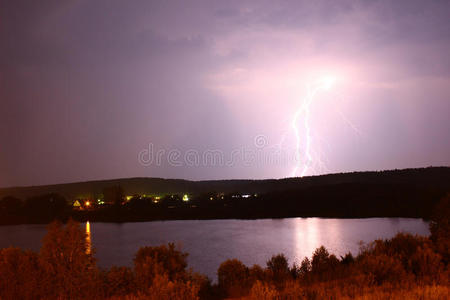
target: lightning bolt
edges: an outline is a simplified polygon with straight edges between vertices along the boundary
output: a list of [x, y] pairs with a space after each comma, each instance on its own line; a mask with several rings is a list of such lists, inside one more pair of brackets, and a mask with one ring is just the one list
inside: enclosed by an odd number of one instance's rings
[[[307, 85], [307, 94], [303, 101], [301, 106], [297, 110], [294, 115], [291, 125], [294, 132], [296, 142], [295, 143], [295, 154], [297, 163], [292, 171], [291, 176], [294, 177], [298, 175], [302, 178], [306, 174], [313, 162], [313, 155], [311, 147], [312, 141], [310, 122], [310, 118], [311, 106], [317, 94], [322, 91], [328, 90], [333, 84], [335, 80], [333, 77], [325, 77], [311, 84]], [[305, 131], [304, 152], [305, 158], [303, 163], [301, 160], [301, 150], [302, 142], [299, 125], [301, 123], [302, 123]], [[303, 118], [303, 122], [300, 122], [301, 115]], [[318, 158], [320, 164], [324, 164], [320, 160], [320, 158]]]

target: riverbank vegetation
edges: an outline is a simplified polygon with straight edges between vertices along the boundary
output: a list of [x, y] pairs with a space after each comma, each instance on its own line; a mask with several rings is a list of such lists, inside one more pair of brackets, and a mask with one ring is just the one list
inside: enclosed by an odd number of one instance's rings
[[350, 253], [340, 257], [331, 254], [323, 247], [316, 249], [311, 258], [306, 258], [299, 264], [290, 265], [284, 254], [277, 254], [268, 260], [266, 266], [247, 266], [235, 258], [227, 260], [220, 265], [217, 272], [217, 283], [212, 283], [210, 279], [187, 268], [186, 254], [172, 244], [150, 247], [143, 247], [135, 254], [133, 267], [116, 266], [106, 270], [98, 268], [95, 261], [95, 250], [90, 248], [90, 238], [77, 222], [70, 221], [65, 225], [56, 222], [49, 225], [41, 250], [37, 253], [16, 248], [0, 249], [0, 299], [222, 299], [231, 298], [254, 299], [447, 299], [450, 292], [449, 277], [449, 232], [450, 198], [446, 197], [438, 204], [430, 225], [430, 238], [401, 233], [390, 239], [374, 241], [361, 247], [359, 254], [354, 256]]

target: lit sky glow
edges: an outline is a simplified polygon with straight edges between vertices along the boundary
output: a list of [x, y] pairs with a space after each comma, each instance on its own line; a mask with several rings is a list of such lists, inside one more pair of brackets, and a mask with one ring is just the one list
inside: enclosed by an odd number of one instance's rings
[[[302, 156], [306, 155], [304, 126], [299, 126], [300, 144], [292, 128], [293, 117], [308, 96], [308, 85], [322, 79], [323, 87], [308, 108], [313, 163], [303, 175], [366, 170], [376, 170], [450, 164], [450, 2], [443, 1], [191, 1], [187, 4], [173, 1], [127, 1], [112, 0], [86, 1], [2, 1], [0, 8], [0, 186], [47, 184], [98, 179], [142, 176], [191, 179], [278, 178], [290, 176], [297, 163], [236, 163], [232, 166], [202, 166], [142, 165], [137, 158], [139, 152], [151, 143], [158, 149], [179, 149], [183, 154], [190, 149], [200, 152], [216, 148], [229, 156], [235, 149], [268, 150], [278, 147], [292, 155], [298, 147]], [[255, 148], [255, 137], [263, 135], [267, 144], [264, 149]]]

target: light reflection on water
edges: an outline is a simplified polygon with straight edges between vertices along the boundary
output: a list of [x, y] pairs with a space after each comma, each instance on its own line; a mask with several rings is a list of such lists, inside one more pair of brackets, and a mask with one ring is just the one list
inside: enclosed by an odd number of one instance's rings
[[[266, 261], [274, 254], [283, 253], [287, 256], [290, 262], [299, 264], [305, 256], [310, 257], [314, 250], [322, 245], [338, 256], [350, 252], [357, 254], [359, 241], [368, 242], [378, 238], [388, 238], [400, 231], [423, 235], [429, 234], [427, 223], [420, 219], [392, 218], [346, 219], [296, 218], [283, 219], [237, 220], [200, 220], [127, 223], [86, 223], [86, 242], [94, 248], [100, 267], [109, 267], [113, 265], [126, 265], [131, 266], [134, 255], [140, 246], [157, 245], [173, 242], [182, 246], [183, 250], [189, 253], [188, 261], [190, 267], [215, 279], [217, 269], [221, 262], [229, 258], [238, 258], [247, 265], [259, 264], [265, 266]], [[39, 251], [40, 244], [46, 230], [46, 225], [14, 225], [12, 226], [0, 226], [0, 247], [15, 246]]]
[[92, 250], [91, 233], [90, 227], [90, 223], [88, 220], [86, 223], [86, 253], [89, 254], [90, 254]]

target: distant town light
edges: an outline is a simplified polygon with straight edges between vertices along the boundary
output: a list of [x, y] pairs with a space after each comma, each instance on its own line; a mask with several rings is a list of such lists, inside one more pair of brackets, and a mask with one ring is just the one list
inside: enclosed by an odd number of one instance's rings
[[90, 201], [86, 201], [85, 204], [86, 206], [90, 206]]
[[189, 198], [187, 194], [184, 194], [182, 200], [186, 202], [189, 201]]

